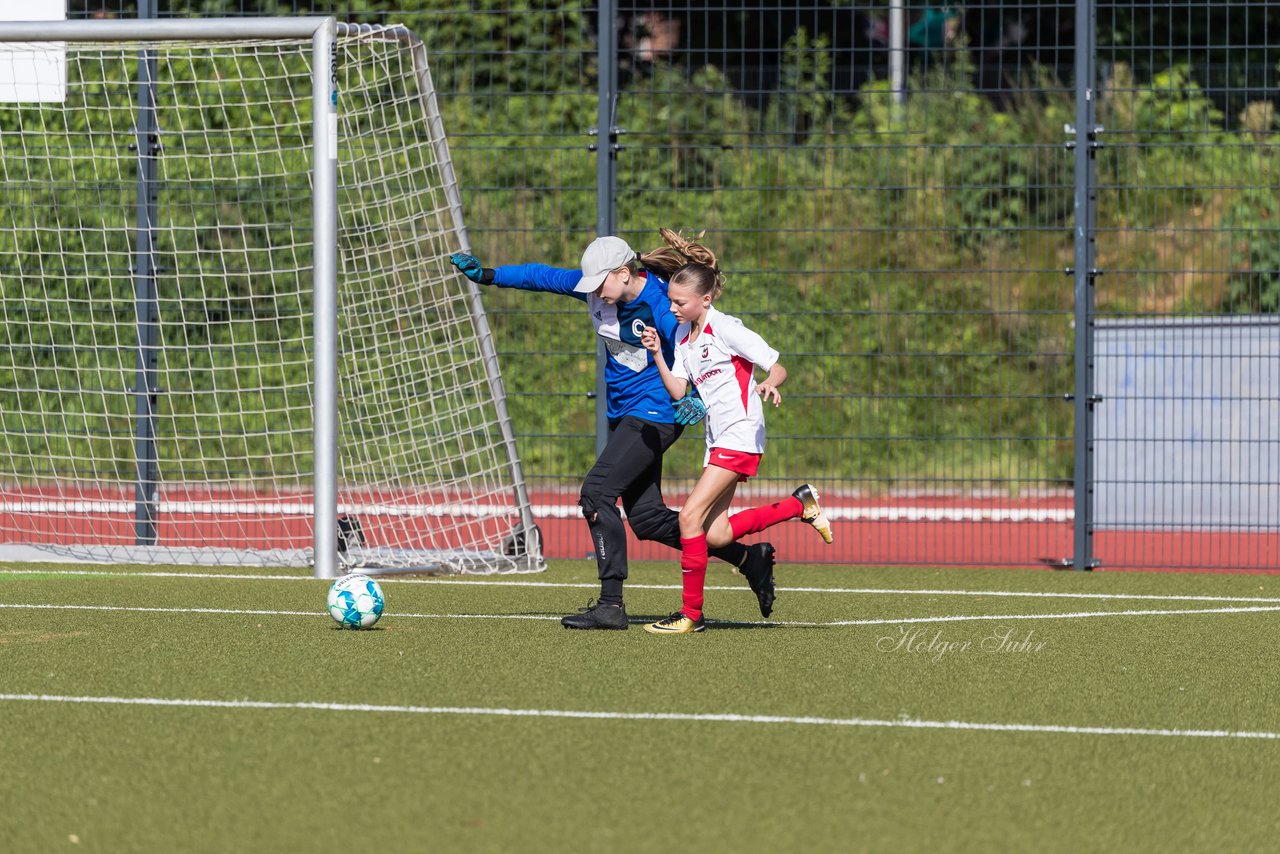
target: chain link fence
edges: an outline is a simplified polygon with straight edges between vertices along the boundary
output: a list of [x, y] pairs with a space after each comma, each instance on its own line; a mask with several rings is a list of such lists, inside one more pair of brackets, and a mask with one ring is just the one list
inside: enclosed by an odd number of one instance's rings
[[[963, 5], [803, 2], [503, 2], [451, 0], [416, 9], [375, 2], [319, 9], [349, 20], [406, 24], [423, 36], [431, 51], [475, 250], [486, 266], [533, 261], [573, 268], [609, 206], [618, 232], [640, 250], [657, 245], [659, 225], [699, 234], [721, 257], [730, 282], [720, 306], [764, 334], [791, 372], [781, 409], [771, 414], [763, 475], [740, 490], [740, 505], [774, 499], [807, 480], [819, 486], [836, 527], [836, 545], [826, 548], [803, 526], [772, 531], [783, 559], [848, 563], [1254, 569], [1280, 566], [1280, 164], [1275, 113], [1280, 10], [1242, 0], [1190, 7], [1126, 3], [980, 2]], [[596, 451], [596, 342], [576, 300], [486, 291], [522, 454], [552, 558], [589, 552], [575, 492]], [[211, 0], [158, 4], [157, 15], [292, 14], [302, 3]], [[665, 493], [677, 504], [701, 468], [701, 437], [689, 434], [667, 455]], [[137, 4], [74, 0], [70, 15], [137, 15]], [[611, 127], [599, 127], [602, 66], [614, 70]], [[632, 542], [633, 557], [671, 558], [669, 550]], [[601, 157], [612, 158], [617, 177], [599, 187]]]

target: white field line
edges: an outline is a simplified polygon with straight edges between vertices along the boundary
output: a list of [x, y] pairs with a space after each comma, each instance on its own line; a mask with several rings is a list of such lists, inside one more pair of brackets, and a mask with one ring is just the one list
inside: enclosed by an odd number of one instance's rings
[[860, 626], [973, 621], [1072, 619], [1107, 617], [1133, 617], [1169, 615], [1237, 614], [1242, 613], [1275, 612], [1280, 611], [1280, 605], [1230, 608], [1189, 609], [1167, 609], [1079, 612], [1044, 614], [998, 615], [962, 615], [882, 619], [849, 620], [807, 624], [795, 623], [790, 625], [804, 625], [829, 627], [850, 626]]
[[[1026, 522], [1070, 522], [1074, 517], [1073, 507], [894, 506], [844, 506], [824, 505], [824, 513], [831, 521], [867, 521]], [[200, 500], [196, 501], [160, 501], [157, 506], [158, 512], [172, 514], [254, 516], [264, 515], [306, 517], [314, 515], [314, 504], [305, 500], [268, 500], [262, 501]], [[510, 504], [472, 503], [435, 504], [407, 502], [403, 504], [340, 504], [337, 512], [367, 516], [500, 518], [518, 514]], [[132, 514], [136, 508], [133, 500], [91, 499], [8, 498], [0, 501], [0, 512], [17, 514], [66, 515]], [[538, 518], [581, 519], [581, 508], [576, 504], [535, 504], [531, 506], [532, 515]], [[670, 508], [679, 511], [678, 504]]]
[[749, 724], [963, 731], [1012, 733], [1271, 740], [1280, 740], [1280, 733], [1263, 731], [1121, 727], [922, 720], [908, 718], [888, 719], [738, 714], [727, 713], [707, 714], [664, 712], [617, 712], [549, 709], [353, 704], [314, 702], [287, 702], [140, 697], [112, 697], [24, 694], [0, 694], [0, 702], [25, 702], [251, 710], [327, 711], [338, 712], [576, 719], [698, 723], [740, 723]]
[[[862, 619], [821, 622], [793, 621], [707, 621], [709, 625], [801, 627], [808, 628], [845, 627], [975, 621], [1007, 621], [1219, 614], [1236, 614], [1280, 611], [1280, 605], [1229, 608], [1104, 611], [1045, 614], [948, 615], [919, 617]], [[321, 611], [299, 611], [243, 609], [157, 607], [35, 603], [0, 603], [0, 610], [57, 610], [218, 615], [319, 617], [325, 614]], [[412, 613], [394, 612], [393, 618], [421, 619], [480, 620], [524, 620], [545, 621], [560, 620], [559, 615], [506, 614]], [[638, 625], [649, 621], [637, 618], [629, 621]]]
[[[1092, 593], [1066, 592], [872, 588], [809, 587], [780, 587], [776, 589], [781, 593], [985, 597], [1103, 600], [1135, 600], [1181, 602], [1267, 603], [1280, 605], [1280, 598], [1194, 595]], [[177, 578], [316, 582], [315, 577], [304, 575], [274, 575], [230, 573], [57, 569], [25, 570], [0, 569], [0, 575], [48, 575]], [[540, 581], [439, 578], [402, 578], [378, 575], [377, 580], [382, 584], [460, 585], [562, 589], [599, 589], [597, 582], [544, 582]], [[626, 589], [655, 590], [681, 590], [680, 585], [626, 583]], [[711, 591], [738, 591], [742, 586], [722, 586], [708, 585], [705, 589]]]

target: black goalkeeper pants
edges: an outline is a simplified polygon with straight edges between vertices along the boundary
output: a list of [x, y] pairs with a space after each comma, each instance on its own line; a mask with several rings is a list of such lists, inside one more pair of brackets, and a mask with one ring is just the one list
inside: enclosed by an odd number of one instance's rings
[[[628, 574], [625, 530], [617, 505], [618, 498], [637, 539], [657, 541], [677, 550], [681, 549], [679, 514], [665, 505], [661, 494], [662, 456], [681, 434], [684, 428], [674, 424], [648, 421], [628, 415], [610, 426], [605, 447], [583, 482], [579, 503], [589, 526], [601, 581], [601, 600], [621, 602], [622, 586]], [[712, 555], [737, 565], [741, 564], [746, 548], [736, 544], [711, 550]]]

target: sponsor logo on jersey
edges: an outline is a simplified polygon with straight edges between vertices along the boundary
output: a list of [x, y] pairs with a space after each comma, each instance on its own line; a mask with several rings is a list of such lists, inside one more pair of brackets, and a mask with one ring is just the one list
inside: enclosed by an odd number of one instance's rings
[[708, 379], [723, 372], [721, 368], [715, 368], [702, 374], [694, 380], [695, 385], [700, 385]]
[[649, 363], [649, 352], [642, 347], [607, 338], [604, 338], [607, 350], [614, 359], [625, 367], [637, 373], [645, 369]]

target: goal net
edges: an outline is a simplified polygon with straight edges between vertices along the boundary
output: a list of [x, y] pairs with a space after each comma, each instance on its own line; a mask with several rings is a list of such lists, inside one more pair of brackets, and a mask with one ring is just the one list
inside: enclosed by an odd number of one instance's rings
[[477, 289], [448, 265], [448, 254], [468, 248], [458, 193], [421, 42], [403, 28], [351, 27], [315, 18], [0, 25], [0, 559], [308, 566], [324, 577], [355, 568], [490, 572], [541, 569], [542, 559], [511, 431], [497, 362]]

